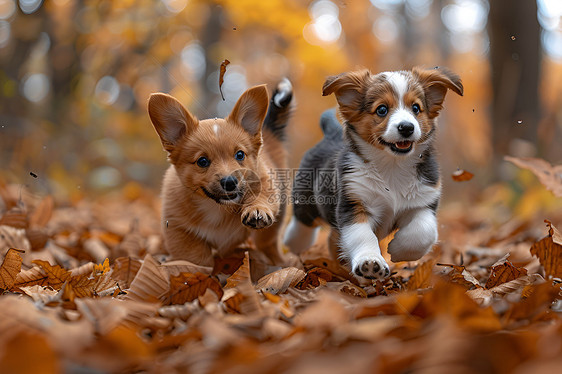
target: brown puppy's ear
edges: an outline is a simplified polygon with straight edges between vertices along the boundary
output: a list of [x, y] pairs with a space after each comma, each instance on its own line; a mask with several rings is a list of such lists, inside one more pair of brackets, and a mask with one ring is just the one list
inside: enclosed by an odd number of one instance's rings
[[160, 138], [164, 149], [168, 152], [172, 152], [178, 142], [184, 135], [192, 132], [198, 124], [197, 118], [190, 113], [183, 105], [172, 96], [162, 93], [155, 93], [150, 95], [148, 102], [148, 112], [153, 125]]
[[442, 108], [442, 104], [448, 89], [449, 89], [461, 96], [463, 96], [463, 86], [460, 77], [447, 69], [442, 68], [431, 70], [425, 70], [416, 66], [412, 71], [413, 74], [421, 84], [424, 90], [428, 107], [428, 114], [431, 119], [437, 116]]
[[371, 75], [369, 71], [365, 69], [360, 71], [343, 73], [336, 76], [331, 76], [327, 78], [323, 86], [322, 95], [325, 96], [334, 93], [338, 102], [340, 111], [346, 120], [352, 120], [353, 117], [360, 112], [363, 98], [365, 94]]
[[240, 125], [247, 133], [254, 137], [259, 138], [259, 142], [261, 143], [261, 131], [263, 122], [267, 112], [269, 101], [268, 93], [265, 85], [259, 85], [246, 90], [237, 101], [233, 109], [227, 118], [230, 121]]

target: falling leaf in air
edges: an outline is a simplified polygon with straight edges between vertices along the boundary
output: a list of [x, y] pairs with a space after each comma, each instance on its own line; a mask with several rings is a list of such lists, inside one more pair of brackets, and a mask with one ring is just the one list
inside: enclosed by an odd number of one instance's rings
[[529, 170], [535, 174], [541, 183], [557, 197], [562, 197], [562, 165], [558, 165], [554, 166], [542, 159], [534, 158], [520, 158], [505, 156], [504, 160], [511, 162], [521, 168]]
[[530, 249], [531, 255], [538, 257], [539, 261], [544, 268], [546, 275], [559, 278], [562, 278], [562, 236], [558, 230], [554, 227], [550, 221], [544, 220], [548, 228], [548, 236], [533, 244]]
[[527, 269], [520, 267], [515, 267], [508, 259], [509, 253], [492, 265], [491, 272], [490, 276], [485, 285], [485, 288], [490, 289], [504, 283], [509, 282], [523, 276], [527, 275]]
[[219, 84], [219, 90], [221, 94], [222, 100], [225, 101], [225, 99], [222, 91], [222, 87], [224, 80], [224, 76], [226, 72], [226, 68], [230, 63], [231, 62], [227, 59], [226, 59], [221, 63], [220, 67]]
[[192, 301], [205, 294], [206, 290], [210, 288], [213, 291], [221, 298], [223, 294], [222, 288], [215, 278], [205, 274], [199, 273], [191, 274], [193, 273], [183, 273], [178, 276], [172, 276], [170, 279], [169, 304], [183, 304]]
[[465, 170], [458, 168], [452, 175], [452, 179], [457, 182], [469, 181], [473, 178], [474, 174]]
[[10, 289], [14, 284], [17, 276], [20, 272], [23, 259], [20, 255], [20, 253], [24, 253], [25, 251], [13, 248], [10, 248], [6, 254], [2, 263], [0, 266], [0, 289], [5, 290]]

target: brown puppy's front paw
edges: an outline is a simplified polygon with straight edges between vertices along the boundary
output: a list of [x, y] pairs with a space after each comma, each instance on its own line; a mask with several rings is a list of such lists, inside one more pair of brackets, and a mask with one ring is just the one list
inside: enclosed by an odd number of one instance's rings
[[266, 208], [262, 208], [250, 207], [245, 209], [242, 213], [242, 223], [247, 226], [254, 229], [261, 229], [270, 226], [274, 223], [274, 217], [272, 212]]

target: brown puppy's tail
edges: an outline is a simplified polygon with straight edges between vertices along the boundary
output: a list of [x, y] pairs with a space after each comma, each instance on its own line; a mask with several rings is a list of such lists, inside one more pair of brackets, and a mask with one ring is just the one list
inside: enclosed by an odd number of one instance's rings
[[293, 104], [292, 106], [293, 91], [291, 82], [287, 78], [283, 78], [278, 84], [271, 98], [267, 114], [265, 118], [263, 127], [268, 130], [281, 141], [285, 141], [286, 134], [285, 130], [292, 112]]

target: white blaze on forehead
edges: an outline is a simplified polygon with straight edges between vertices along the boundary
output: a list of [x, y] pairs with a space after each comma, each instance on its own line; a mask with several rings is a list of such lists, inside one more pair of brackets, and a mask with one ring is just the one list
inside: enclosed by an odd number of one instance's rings
[[218, 136], [218, 132], [219, 128], [218, 124], [214, 124], [213, 126], [213, 130], [216, 136], [217, 134]]
[[401, 107], [404, 105], [403, 98], [406, 93], [408, 89], [408, 78], [403, 74], [399, 72], [387, 72], [385, 74], [386, 78], [393, 88], [398, 97], [399, 101], [399, 106]]

